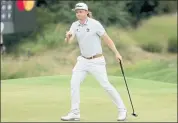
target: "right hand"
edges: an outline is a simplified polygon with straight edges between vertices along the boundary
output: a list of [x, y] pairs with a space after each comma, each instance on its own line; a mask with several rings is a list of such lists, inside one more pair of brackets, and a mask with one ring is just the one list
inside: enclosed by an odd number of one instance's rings
[[67, 43], [72, 36], [72, 32], [70, 31], [66, 31], [66, 36], [65, 40]]
[[118, 62], [122, 62], [122, 55], [121, 57], [120, 53], [116, 53], [115, 57], [116, 55], [116, 59]]

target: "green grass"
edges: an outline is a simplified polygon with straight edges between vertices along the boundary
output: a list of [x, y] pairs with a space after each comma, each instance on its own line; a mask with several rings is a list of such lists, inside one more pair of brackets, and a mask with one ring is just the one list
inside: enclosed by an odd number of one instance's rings
[[[61, 74], [70, 74], [72, 69], [76, 62], [76, 56], [69, 56], [66, 54], [69, 59], [65, 59], [65, 57], [61, 56], [61, 54], [57, 52], [51, 52], [41, 56], [39, 56], [33, 57], [27, 60], [21, 59], [13, 59], [11, 58], [7, 59], [3, 59], [1, 62], [2, 67], [1, 70], [1, 74], [2, 80], [7, 79], [21, 78], [39, 76]], [[137, 78], [147, 79], [165, 82], [176, 83], [177, 83], [177, 60], [176, 56], [171, 57], [173, 58], [166, 57], [169, 59], [164, 59], [154, 58], [154, 60], [138, 60], [136, 59], [135, 63], [129, 64], [124, 59], [124, 62], [123, 62], [125, 74], [130, 77]], [[108, 73], [110, 75], [121, 75], [119, 64], [115, 62], [114, 56], [109, 56], [111, 57], [104, 57], [106, 58]], [[114, 62], [114, 64], [111, 63]]]
[[130, 31], [130, 33], [129, 33], [133, 39], [134, 40], [135, 40], [140, 47], [147, 51], [159, 52], [165, 52], [167, 51], [168, 43], [170, 39], [174, 39], [174, 44], [176, 44], [177, 40], [177, 16], [167, 15], [162, 15], [164, 16], [159, 16], [153, 17], [148, 20], [143, 21], [143, 22], [140, 27], [135, 30]]
[[[60, 117], [68, 112], [70, 108], [70, 85], [69, 81], [71, 76], [50, 76], [33, 78], [17, 79], [7, 80], [3, 80], [1, 84], [1, 122], [16, 122], [35, 121], [52, 122], [50, 121], [58, 122], [60, 121]], [[136, 113], [138, 114], [138, 117], [133, 117], [130, 115], [132, 112], [124, 82], [122, 77], [109, 76], [109, 79], [111, 82], [117, 89], [120, 93], [128, 109], [128, 117], [127, 122], [141, 122], [148, 121], [146, 122], [157, 121], [163, 122], [168, 121], [177, 121], [177, 84], [159, 82], [155, 81], [140, 79], [127, 78], [129, 87], [131, 94]], [[107, 94], [100, 86], [98, 82], [92, 77], [89, 75], [81, 86], [81, 121], [116, 121], [117, 115], [117, 110]]]
[[[173, 59], [175, 60], [171, 59], [173, 60], [145, 60], [137, 63], [133, 65], [129, 65], [125, 66], [125, 74], [130, 77], [146, 79], [154, 80], [158, 81], [174, 83], [177, 83], [177, 60]], [[120, 70], [119, 69], [112, 75], [116, 75], [121, 74]]]

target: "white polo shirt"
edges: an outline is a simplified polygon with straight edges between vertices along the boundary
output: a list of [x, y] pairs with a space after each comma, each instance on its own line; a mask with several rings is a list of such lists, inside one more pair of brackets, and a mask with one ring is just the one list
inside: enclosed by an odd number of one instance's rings
[[76, 37], [79, 45], [80, 51], [82, 56], [89, 57], [93, 56], [97, 54], [102, 54], [102, 50], [101, 41], [100, 37], [105, 33], [105, 29], [103, 27], [100, 23], [99, 21], [93, 19], [88, 17], [86, 21], [83, 25], [78, 21], [73, 22], [70, 28], [70, 29]]

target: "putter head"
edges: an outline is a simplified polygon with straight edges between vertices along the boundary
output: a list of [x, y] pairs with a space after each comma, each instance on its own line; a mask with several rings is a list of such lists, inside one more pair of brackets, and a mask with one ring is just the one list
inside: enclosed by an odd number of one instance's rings
[[131, 114], [136, 117], [138, 116], [138, 115], [134, 113]]

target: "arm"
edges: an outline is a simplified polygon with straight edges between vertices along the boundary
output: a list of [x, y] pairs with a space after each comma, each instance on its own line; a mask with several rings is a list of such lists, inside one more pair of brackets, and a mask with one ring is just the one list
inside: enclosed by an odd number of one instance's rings
[[75, 36], [75, 26], [73, 22], [72, 24], [69, 31], [66, 32], [66, 35], [65, 42], [71, 44]]
[[66, 43], [71, 44], [75, 36], [75, 35], [72, 31], [68, 31], [67, 33], [66, 31], [66, 36], [65, 41]]
[[103, 40], [114, 53], [117, 54], [119, 53], [115, 46], [114, 42], [112, 40], [108, 35], [107, 33], [104, 33], [101, 37]]
[[122, 57], [115, 46], [114, 42], [112, 40], [107, 34], [105, 30], [101, 24], [99, 23], [97, 23], [96, 27], [97, 25], [97, 31], [96, 32], [99, 37], [101, 37], [111, 50], [115, 53], [116, 57], [116, 59], [118, 62], [122, 61]]
[[114, 53], [115, 53], [117, 61], [119, 62], [122, 61], [122, 57], [115, 46], [114, 42], [112, 40], [108, 35], [107, 33], [104, 33], [101, 37], [103, 40]]

